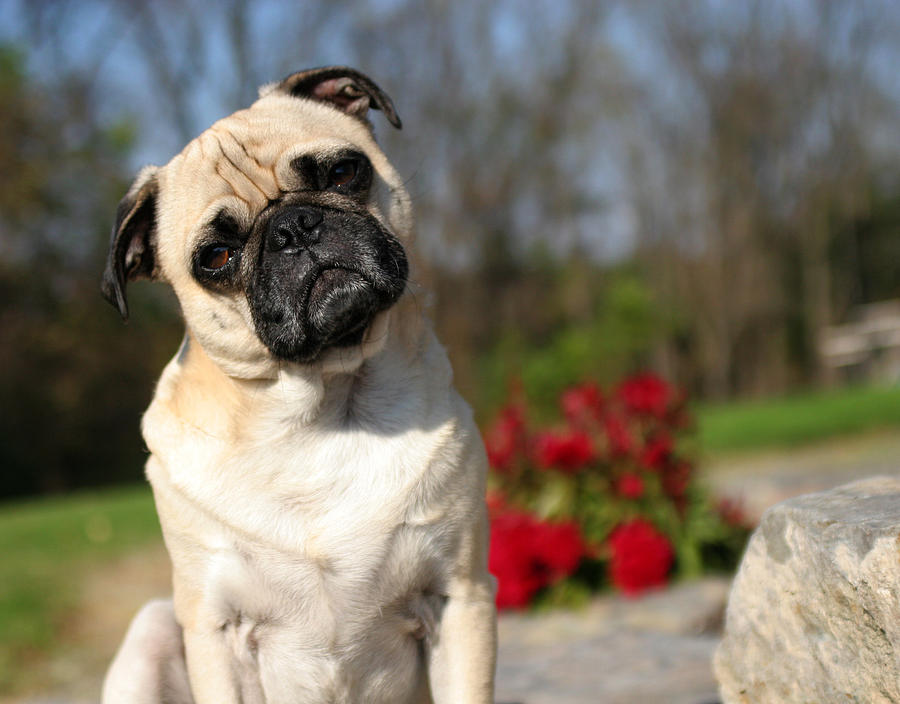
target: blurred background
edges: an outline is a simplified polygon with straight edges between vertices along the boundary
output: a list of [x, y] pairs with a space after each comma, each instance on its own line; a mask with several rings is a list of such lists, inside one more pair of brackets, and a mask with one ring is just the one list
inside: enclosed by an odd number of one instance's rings
[[0, 693], [25, 690], [48, 676], [28, 670], [81, 628], [69, 615], [79, 596], [72, 577], [159, 537], [147, 492], [126, 488], [54, 500], [36, 497], [140, 482], [145, 456], [137, 425], [160, 369], [176, 350], [183, 330], [174, 298], [160, 285], [136, 283], [127, 326], [98, 293], [115, 206], [140, 165], [166, 162], [209, 123], [253, 101], [258, 86], [304, 67], [351, 64], [373, 77], [395, 101], [405, 128], [397, 133], [374, 113], [375, 133], [409, 182], [426, 266], [421, 283], [435, 294], [430, 313], [453, 362], [458, 387], [487, 424], [513, 393], [524, 395], [538, 417], [551, 413], [563, 388], [588, 379], [609, 386], [637, 370], [651, 369], [687, 394], [698, 419], [696, 452], [701, 464], [763, 451], [870, 436], [900, 424], [900, 6], [888, 0], [715, 1], [711, 0], [513, 0], [223, 1], [0, 0], [0, 502], [0, 634]]

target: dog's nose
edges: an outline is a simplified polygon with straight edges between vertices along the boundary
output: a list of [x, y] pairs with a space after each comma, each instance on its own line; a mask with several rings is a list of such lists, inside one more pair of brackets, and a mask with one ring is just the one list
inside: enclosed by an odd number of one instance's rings
[[298, 251], [318, 242], [320, 238], [320, 225], [324, 216], [320, 209], [307, 206], [296, 206], [285, 209], [270, 221], [266, 240], [269, 251]]

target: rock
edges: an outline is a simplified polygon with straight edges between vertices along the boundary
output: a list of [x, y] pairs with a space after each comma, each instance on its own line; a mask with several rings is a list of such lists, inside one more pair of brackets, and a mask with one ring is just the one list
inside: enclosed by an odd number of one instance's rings
[[713, 662], [723, 704], [750, 703], [900, 702], [900, 479], [879, 477], [848, 484], [829, 491], [793, 498], [767, 510], [751, 539], [731, 591], [726, 614], [725, 632]]

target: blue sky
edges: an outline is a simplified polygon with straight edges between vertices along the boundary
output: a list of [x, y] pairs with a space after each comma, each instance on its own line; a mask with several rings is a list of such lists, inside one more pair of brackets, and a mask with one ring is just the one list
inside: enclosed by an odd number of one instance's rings
[[[30, 68], [38, 78], [94, 61], [99, 47], [101, 54], [96, 66], [98, 90], [94, 96], [102, 119], [110, 122], [132, 117], [141, 127], [132, 165], [166, 162], [183, 143], [185, 136], [177, 133], [154, 74], [147, 70], [147, 58], [138, 47], [140, 27], [133, 14], [138, 4], [100, 0], [51, 4], [26, 0], [0, 0], [0, 41], [16, 43], [26, 51]], [[370, 17], [375, 28], [389, 26], [390, 15], [406, 5], [398, 0], [340, 4], [325, 25], [315, 27], [316, 44], [308, 46], [298, 41], [296, 34], [305, 17], [326, 5], [259, 0], [250, 4], [252, 73], [259, 74], [253, 82], [273, 80], [294, 69], [337, 63], [354, 63], [353, 47], [347, 46], [348, 21], [364, 27]], [[679, 80], [663, 47], [656, 45], [640, 18], [654, 11], [654, 3], [615, 4], [605, 23], [602, 39], [609, 44], [631, 81], [642, 88], [647, 105], [680, 121], [694, 120], [690, 87]], [[216, 3], [210, 2], [204, 46], [208, 82], [194, 84], [189, 112], [191, 129], [197, 131], [253, 98], [256, 85], [240, 85], [239, 67], [231, 66], [226, 25]], [[599, 199], [607, 204], [596, 227], [581, 228], [604, 233], [588, 243], [597, 256], [614, 259], [629, 251], [634, 224], [623, 173], [627, 146], [610, 134], [597, 134], [600, 146], [589, 176]], [[497, 57], [506, 58], [506, 70], [514, 73], [522, 62], [543, 60], [557, 47], [534, 45], [520, 31], [521, 25], [534, 18], [522, 15], [522, 8], [535, 9], [537, 5], [511, 1], [499, 5], [490, 33]], [[65, 31], [58, 34], [56, 44], [28, 44], [24, 9], [62, 7], [66, 13]], [[169, 9], [159, 51], [188, 61], [193, 50], [175, 11], [179, 4], [161, 4]], [[709, 0], [704, 17], [720, 31], [743, 24], [746, 5], [725, 0]], [[875, 53], [873, 71], [885, 89], [900, 97], [897, 55]], [[793, 21], [801, 28], [813, 24], [816, 0], [795, 0], [776, 6], [782, 8], [781, 21]], [[406, 161], [416, 167], [423, 162], [428, 145], [416, 141], [416, 126], [408, 121], [402, 138], [416, 156]], [[552, 22], [570, 7], [564, 3], [542, 5], [541, 21]], [[716, 61], [714, 41], [705, 59], [714, 69]], [[394, 95], [402, 116], [404, 101], [410, 98], [402, 93]], [[887, 130], [884, 138], [892, 139], [896, 132]], [[642, 116], [634, 115], [636, 128]]]

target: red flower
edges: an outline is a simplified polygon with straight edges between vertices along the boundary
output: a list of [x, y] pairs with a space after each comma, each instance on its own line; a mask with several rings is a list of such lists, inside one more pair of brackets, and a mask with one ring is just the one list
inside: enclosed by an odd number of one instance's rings
[[673, 397], [672, 392], [668, 384], [659, 377], [651, 373], [645, 373], [626, 379], [619, 387], [617, 394], [627, 409], [635, 413], [648, 415], [660, 418], [664, 416]]
[[748, 528], [752, 527], [752, 522], [747, 515], [745, 509], [743, 500], [728, 497], [724, 497], [719, 500], [716, 507], [716, 511], [723, 521], [728, 525], [732, 527], [743, 528]]
[[510, 405], [501, 410], [497, 420], [491, 428], [484, 435], [485, 446], [490, 466], [501, 472], [508, 469], [512, 464], [517, 454], [521, 452], [525, 444], [525, 432], [524, 413], [518, 405]]
[[608, 539], [612, 554], [610, 565], [610, 575], [613, 583], [627, 595], [634, 596], [647, 589], [665, 584], [667, 576], [674, 560], [674, 551], [668, 539], [662, 534], [647, 520], [639, 518], [619, 525], [613, 530]]
[[643, 495], [645, 488], [643, 480], [637, 474], [625, 474], [616, 482], [616, 489], [619, 495], [625, 498], [632, 499], [638, 499]]
[[588, 551], [587, 547], [582, 538], [578, 524], [574, 520], [554, 523], [544, 522], [537, 522], [538, 529], [534, 535], [534, 546], [538, 569], [543, 570], [544, 580], [550, 585], [572, 574]]
[[673, 448], [673, 441], [671, 437], [668, 433], [662, 432], [655, 435], [647, 444], [642, 451], [640, 459], [641, 464], [648, 469], [657, 470], [661, 469], [669, 458]]
[[520, 608], [526, 606], [538, 590], [570, 575], [577, 567], [587, 551], [576, 522], [554, 523], [543, 522], [530, 514], [521, 511], [509, 510], [492, 518], [489, 561], [490, 572], [498, 578], [497, 608]]
[[583, 426], [599, 419], [602, 410], [603, 400], [602, 394], [598, 386], [592, 382], [567, 389], [562, 395], [560, 401], [563, 412], [568, 421], [577, 426]]
[[662, 478], [662, 487], [667, 496], [678, 502], [684, 498], [689, 484], [692, 472], [691, 465], [686, 462], [680, 462], [665, 471]]
[[610, 454], [614, 457], [618, 457], [626, 455], [631, 452], [634, 442], [628, 427], [624, 420], [615, 415], [608, 414], [603, 417], [604, 429], [607, 437]]
[[506, 498], [502, 492], [494, 490], [488, 490], [486, 493], [485, 501], [489, 515], [492, 516], [496, 515], [506, 509]]
[[592, 441], [589, 435], [581, 431], [573, 431], [565, 434], [543, 433], [538, 436], [535, 443], [535, 458], [540, 465], [545, 468], [557, 468], [568, 472], [572, 472], [581, 468], [590, 463], [596, 457]]

